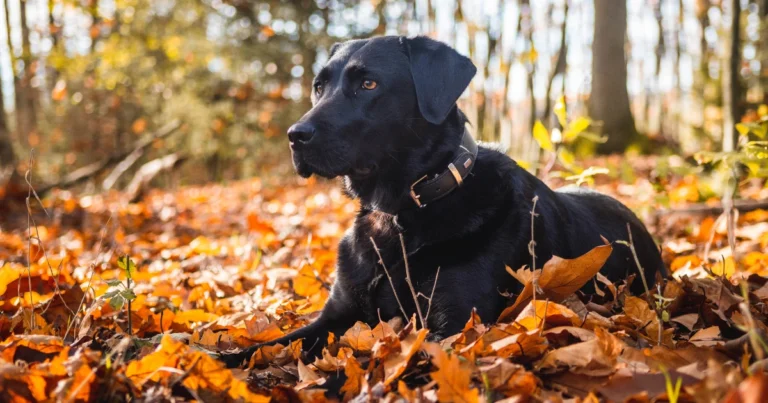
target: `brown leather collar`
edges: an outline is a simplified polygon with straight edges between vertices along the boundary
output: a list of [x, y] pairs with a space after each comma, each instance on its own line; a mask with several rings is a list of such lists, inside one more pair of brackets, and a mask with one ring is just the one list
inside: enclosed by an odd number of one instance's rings
[[410, 190], [410, 196], [419, 208], [423, 208], [430, 203], [446, 196], [456, 189], [461, 186], [466, 178], [470, 173], [476, 162], [478, 151], [478, 146], [469, 132], [465, 129], [459, 149], [460, 152], [444, 171], [438, 174], [433, 179], [427, 179], [428, 175], [423, 176], [411, 185]]

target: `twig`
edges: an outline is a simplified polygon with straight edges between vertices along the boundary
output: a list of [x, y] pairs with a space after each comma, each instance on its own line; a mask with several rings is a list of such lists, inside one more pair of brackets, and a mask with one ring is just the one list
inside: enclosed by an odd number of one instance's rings
[[[31, 203], [31, 195], [35, 197], [46, 216], [50, 218], [50, 214], [43, 204], [32, 183], [32, 168], [34, 164], [34, 149], [30, 154], [29, 166], [25, 174], [25, 180], [28, 186], [28, 195], [25, 201], [28, 215], [28, 247], [29, 251], [28, 264], [28, 281], [31, 281], [31, 241], [33, 238], [42, 252], [47, 266], [54, 283], [55, 293], [63, 303], [65, 308], [74, 316], [75, 314], [69, 307], [63, 297], [57, 275], [56, 276], [40, 237], [40, 233], [36, 221], [33, 217]], [[40, 314], [44, 314], [55, 298], [51, 298], [46, 305]], [[57, 268], [60, 275], [62, 265], [64, 261], [62, 260]], [[31, 282], [30, 285], [30, 304], [32, 304], [31, 291]], [[35, 230], [35, 234], [33, 237], [31, 229], [33, 226]], [[17, 291], [20, 299], [20, 287]]]
[[417, 297], [417, 294], [411, 280], [410, 271], [407, 254], [406, 248], [403, 235], [399, 232], [399, 237], [404, 260], [405, 269], [406, 277], [406, 281], [408, 285], [412, 295], [420, 321], [421, 321], [422, 328], [426, 328], [426, 322], [421, 310], [420, 304]]
[[112, 166], [122, 161], [132, 153], [140, 149], [146, 149], [156, 140], [169, 136], [182, 126], [180, 120], [173, 120], [156, 131], [156, 132], [142, 140], [136, 142], [132, 150], [111, 156], [101, 161], [95, 162], [72, 172], [57, 183], [47, 185], [38, 190], [38, 193], [45, 194], [55, 188], [67, 188], [78, 184], [104, 172]]
[[[92, 263], [90, 266], [90, 273], [87, 286], [76, 311], [74, 312], [80, 312], [85, 302], [88, 291], [91, 287], [92, 281], [95, 271], [96, 264]], [[103, 242], [106, 232], [106, 228], [109, 224], [111, 220], [112, 216], [111, 214], [105, 226], [102, 229], [98, 246], [96, 253], [97, 258], [101, 254], [101, 250], [103, 246]], [[67, 335], [74, 325], [75, 321], [74, 318], [69, 324], [62, 338], [62, 339], [66, 339]]]
[[379, 249], [374, 241], [373, 237], [369, 237], [375, 251], [379, 258], [379, 263], [383, 266], [384, 270], [392, 289], [396, 300], [403, 316], [404, 320], [407, 320], [408, 316], [400, 300], [392, 279], [384, 262]]
[[[663, 209], [657, 210], [654, 214], [657, 216], [673, 215], [677, 214], [690, 215], [710, 215], [723, 213], [726, 209], [723, 205], [714, 206], [707, 204], [694, 204], [683, 208], [675, 209]], [[768, 200], [735, 200], [732, 204], [732, 208], [742, 212], [768, 208]]]
[[[128, 332], [129, 336], [132, 336], [132, 312], [131, 299], [127, 299], [127, 300]], [[126, 279], [127, 283], [127, 289], [131, 291], [131, 281], [130, 277]]]
[[[29, 165], [25, 175], [25, 180], [28, 185], [28, 194], [25, 200], [28, 216], [28, 247], [27, 270], [28, 289], [30, 309], [30, 330], [34, 330], [36, 327], [36, 320], [34, 312], [34, 306], [32, 292], [31, 271], [32, 249], [31, 251], [32, 233], [31, 227], [32, 221], [32, 215], [30, 199], [34, 191], [32, 184], [32, 174], [31, 170], [34, 163], [34, 149], [30, 153]], [[18, 284], [17, 293], [19, 300], [19, 306], [21, 310], [23, 308], [20, 282], [19, 280]], [[34, 193], [36, 198], [38, 193]]]
[[[766, 350], [765, 338], [762, 338], [757, 329], [756, 323], [748, 304], [742, 301], [738, 306], [742, 314], [746, 318], [747, 324], [747, 334], [749, 337], [749, 341], [756, 357], [756, 361], [762, 361], [765, 357], [765, 348]], [[744, 298], [744, 301], [749, 301], [749, 297], [748, 293], [749, 287], [745, 280], [742, 279], [741, 284], [742, 297]]]
[[645, 289], [647, 294], [650, 294], [649, 290], [648, 283], [645, 276], [644, 270], [639, 260], [633, 241], [630, 224], [627, 222], [627, 227], [629, 239], [628, 245], [631, 251], [639, 272]]
[[[658, 322], [659, 322], [657, 338], [657, 345], [662, 346], [663, 329], [664, 331], [663, 325], [663, 321], [662, 310], [660, 304], [657, 304], [655, 307]], [[661, 284], [656, 284], [658, 296], [663, 296], [661, 288]]]
[[709, 252], [712, 244], [713, 244], [715, 235], [718, 227], [725, 216], [725, 213], [722, 213], [715, 221], [712, 228], [708, 241], [705, 245], [704, 254], [704, 261], [708, 261]]
[[124, 191], [127, 197], [130, 202], [137, 202], [143, 194], [146, 188], [155, 177], [161, 172], [174, 169], [187, 160], [188, 156], [182, 153], [177, 152], [155, 159], [144, 164], [139, 168], [131, 181]]
[[534, 231], [535, 225], [535, 217], [539, 216], [535, 211], [536, 206], [538, 199], [537, 195], [532, 198], [533, 203], [532, 208], [530, 212], [531, 218], [531, 239], [528, 245], [528, 249], [530, 256], [531, 254], [532, 262], [531, 272], [533, 273], [532, 282], [533, 287], [532, 300], [533, 305], [535, 310], [536, 298], [536, 294], [540, 291], [538, 283], [538, 277], [535, 272], [536, 268], [536, 261], [535, 248], [536, 244]]
[[438, 267], [436, 273], [435, 279], [432, 290], [430, 296], [428, 300], [428, 307], [425, 319], [428, 319], [429, 317], [430, 312], [434, 294], [439, 275], [440, 269], [440, 267]]
[[[657, 344], [662, 345], [663, 327], [663, 308], [660, 303], [655, 303], [652, 298], [645, 275], [644, 270], [639, 260], [633, 240], [630, 223], [627, 223], [627, 227], [629, 240], [627, 244], [631, 251], [642, 280], [646, 293], [647, 301], [654, 310], [656, 314], [659, 328], [658, 331]], [[661, 284], [657, 284], [657, 292], [659, 296], [662, 296]]]

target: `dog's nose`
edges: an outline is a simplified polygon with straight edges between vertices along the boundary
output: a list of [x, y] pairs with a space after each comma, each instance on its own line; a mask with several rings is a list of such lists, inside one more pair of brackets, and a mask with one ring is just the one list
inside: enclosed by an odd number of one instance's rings
[[305, 122], [300, 122], [302, 123], [297, 123], [291, 126], [288, 130], [289, 141], [292, 143], [301, 142], [306, 142], [310, 140], [313, 135], [315, 131], [314, 126], [310, 124]]

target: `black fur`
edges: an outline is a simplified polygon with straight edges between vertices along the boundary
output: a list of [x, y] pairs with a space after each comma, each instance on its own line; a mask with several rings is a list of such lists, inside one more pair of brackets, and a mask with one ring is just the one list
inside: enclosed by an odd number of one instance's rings
[[[554, 255], [573, 259], [602, 244], [601, 235], [611, 241], [627, 239], [627, 222], [631, 226], [635, 244], [647, 277], [653, 279], [657, 270], [665, 270], [658, 250], [651, 236], [635, 215], [618, 201], [596, 192], [581, 188], [553, 191], [503, 153], [487, 146], [481, 146], [475, 167], [463, 186], [444, 198], [419, 210], [408, 194], [410, 185], [425, 174], [433, 175], [444, 170], [457, 151], [467, 121], [455, 104], [476, 71], [470, 61], [445, 45], [427, 38], [380, 37], [336, 44], [331, 58], [315, 80], [321, 91], [313, 95], [313, 108], [289, 131], [294, 165], [301, 176], [343, 177], [347, 194], [362, 201], [355, 223], [339, 243], [337, 279], [324, 310], [314, 323], [274, 342], [284, 343], [301, 338], [310, 354], [319, 354], [329, 332], [341, 333], [360, 320], [372, 324], [402, 315], [370, 239], [378, 245], [403, 307], [409, 316], [417, 310], [406, 283], [399, 233], [404, 236], [410, 269], [417, 292], [430, 296], [438, 267], [440, 272], [427, 324], [433, 337], [442, 338], [459, 332], [474, 307], [484, 321], [494, 321], [509, 302], [501, 293], [521, 291], [521, 285], [505, 271], [505, 265], [516, 269], [531, 263], [529, 251], [532, 199], [537, 195], [535, 230], [537, 262], [544, 263]], [[601, 273], [616, 282], [637, 271], [628, 247], [617, 244]], [[240, 353], [222, 356], [228, 365], [239, 365], [255, 351], [256, 345]], [[362, 80], [373, 80], [378, 84], [372, 91], [362, 88]], [[642, 293], [642, 285], [635, 281], [633, 291]], [[421, 308], [426, 312], [427, 304], [424, 299]]]

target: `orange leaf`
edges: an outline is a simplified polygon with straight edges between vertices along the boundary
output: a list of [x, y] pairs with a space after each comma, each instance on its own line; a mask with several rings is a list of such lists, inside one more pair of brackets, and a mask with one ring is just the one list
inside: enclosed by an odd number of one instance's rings
[[396, 354], [390, 354], [385, 358], [383, 363], [385, 374], [385, 385], [388, 385], [397, 379], [406, 369], [410, 360], [416, 352], [418, 352], [428, 333], [428, 329], [422, 329], [416, 332], [410, 332], [404, 339], [400, 341], [400, 351]]
[[310, 297], [318, 294], [324, 289], [324, 285], [319, 276], [311, 265], [307, 264], [299, 270], [297, 275], [293, 280], [293, 287], [296, 294], [305, 297]]
[[324, 348], [322, 352], [322, 359], [318, 357], [313, 364], [319, 369], [326, 372], [331, 372], [336, 371], [345, 366], [347, 362], [354, 354], [353, 350], [347, 347], [340, 347], [336, 356], [331, 355], [327, 348]]
[[[597, 246], [585, 254], [574, 259], [564, 259], [554, 255], [544, 266], [542, 270], [538, 270], [539, 274], [538, 284], [546, 297], [555, 302], [561, 301], [578, 290], [599, 272], [612, 252], [612, 246], [606, 241], [605, 245]], [[533, 279], [531, 278], [512, 306], [506, 308], [497, 320], [502, 321], [515, 316], [533, 297]]]
[[279, 344], [268, 346], [264, 346], [258, 349], [252, 356], [248, 366], [250, 369], [256, 365], [266, 365], [272, 363], [279, 365], [291, 363], [299, 359], [302, 351], [302, 339], [291, 342], [287, 347]]
[[602, 328], [595, 328], [595, 338], [588, 341], [574, 344], [548, 352], [535, 366], [536, 371], [543, 373], [550, 373], [565, 369], [575, 373], [592, 376], [603, 376], [612, 374], [616, 369], [617, 360], [624, 346], [622, 342]]
[[377, 339], [370, 327], [366, 324], [358, 321], [352, 328], [348, 329], [340, 339], [340, 344], [348, 346], [355, 350], [363, 352], [368, 352], [372, 350], [373, 346]]
[[344, 371], [347, 378], [340, 391], [344, 394], [344, 401], [348, 401], [360, 393], [364, 381], [365, 372], [355, 358], [350, 358], [347, 362]]
[[504, 393], [507, 396], [512, 396], [529, 397], [534, 394], [538, 387], [538, 382], [536, 377], [522, 366], [501, 358], [497, 358], [493, 364], [478, 368], [488, 382], [490, 389]]
[[479, 401], [479, 391], [475, 388], [470, 388], [471, 369], [463, 367], [457, 355], [448, 355], [438, 344], [432, 343], [428, 343], [424, 345], [425, 350], [432, 356], [432, 362], [438, 370], [429, 374], [438, 386], [437, 397], [439, 402], [463, 402], [470, 403]]
[[268, 318], [263, 315], [255, 315], [244, 322], [248, 333], [248, 337], [253, 341], [258, 343], [270, 341], [278, 338], [284, 335], [284, 332], [273, 322], [270, 323]]
[[181, 311], [177, 312], [174, 318], [173, 322], [181, 324], [188, 325], [192, 322], [209, 322], [216, 319], [218, 316], [214, 314], [204, 311], [200, 309], [191, 309], [193, 310]]
[[300, 390], [309, 387], [317, 385], [321, 385], [325, 382], [325, 378], [321, 378], [318, 374], [308, 367], [300, 360], [298, 360], [297, 365], [298, 372], [299, 378], [299, 383], [295, 386], [296, 390]]
[[581, 321], [577, 314], [565, 306], [552, 302], [539, 300], [535, 301], [531, 301], [515, 320], [516, 323], [524, 327], [528, 330], [532, 330], [539, 329], [543, 323], [548, 327], [565, 326], [574, 326], [578, 327], [581, 323]]

